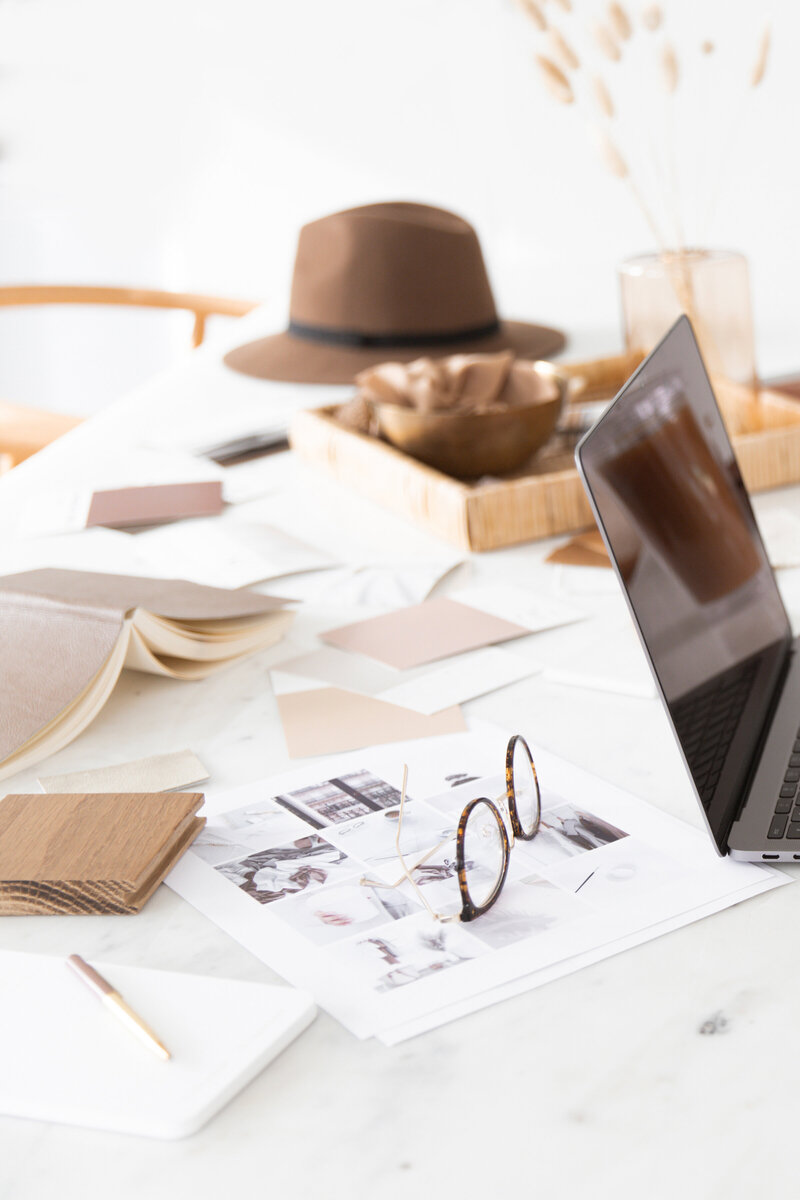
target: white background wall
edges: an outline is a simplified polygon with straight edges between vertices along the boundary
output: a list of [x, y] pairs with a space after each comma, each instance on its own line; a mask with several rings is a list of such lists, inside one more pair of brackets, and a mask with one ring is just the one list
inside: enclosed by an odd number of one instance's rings
[[[283, 320], [297, 229], [303, 221], [345, 206], [382, 199], [418, 199], [452, 208], [467, 216], [479, 230], [501, 310], [508, 316], [539, 318], [613, 348], [619, 337], [615, 266], [624, 256], [652, 248], [653, 238], [626, 188], [598, 165], [585, 129], [586, 104], [561, 108], [543, 90], [532, 61], [543, 41], [509, 0], [0, 0], [0, 280], [133, 283], [271, 299]], [[766, 9], [729, 0], [665, 0], [666, 25], [681, 57], [682, 75], [672, 118], [684, 214], [690, 239], [744, 250], [751, 260], [762, 366], [770, 370], [800, 367], [800, 241], [796, 235], [800, 167], [797, 153], [799, 5], [778, 0]], [[0, 395], [87, 412], [167, 362], [188, 336], [187, 320], [177, 315], [44, 311], [0, 315]], [[625, 117], [615, 131], [657, 206], [671, 190], [650, 176], [648, 162], [665, 162], [671, 132], [654, 64], [659, 37], [638, 29], [620, 64], [603, 65], [586, 40], [586, 27], [605, 7], [594, 0], [576, 0], [569, 16], [550, 0], [545, 5], [584, 58], [600, 64]], [[748, 93], [747, 80], [765, 18], [774, 26], [773, 54], [763, 87]], [[703, 227], [712, 177], [722, 182], [714, 221]], [[717, 47], [708, 59], [698, 49], [706, 37]]]

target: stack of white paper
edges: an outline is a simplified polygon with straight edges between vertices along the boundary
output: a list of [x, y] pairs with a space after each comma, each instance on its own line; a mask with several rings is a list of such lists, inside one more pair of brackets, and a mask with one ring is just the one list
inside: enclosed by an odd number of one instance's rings
[[[296, 986], [302, 987], [360, 1038], [374, 1035], [391, 1044], [518, 991], [536, 986], [787, 881], [785, 877], [758, 866], [718, 858], [704, 835], [614, 787], [542, 751], [533, 751], [543, 792], [542, 824], [534, 840], [513, 845], [504, 892], [491, 910], [469, 923], [443, 923], [431, 917], [420, 895], [440, 914], [460, 912], [454, 837], [463, 806], [476, 795], [492, 798], [505, 793], [505, 733], [489, 729], [337, 756], [218, 797], [204, 809], [208, 824], [166, 882]], [[425, 862], [415, 873], [419, 893], [403, 881], [397, 853], [399, 789], [404, 761], [409, 766], [408, 797], [399, 847], [409, 863]]]

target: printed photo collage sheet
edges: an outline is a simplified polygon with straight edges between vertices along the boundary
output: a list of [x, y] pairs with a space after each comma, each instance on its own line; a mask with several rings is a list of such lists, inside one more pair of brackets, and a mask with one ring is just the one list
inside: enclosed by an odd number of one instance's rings
[[789, 880], [773, 870], [718, 858], [707, 835], [531, 744], [542, 791], [542, 826], [533, 841], [515, 841], [503, 890], [495, 906], [472, 922], [435, 921], [404, 877], [396, 847], [403, 764], [409, 767], [400, 849], [409, 865], [425, 858], [413, 877], [437, 914], [461, 911], [455, 864], [455, 838], [459, 817], [469, 799], [504, 795], [507, 733], [483, 724], [473, 731], [340, 755], [209, 798], [204, 809], [206, 827], [166, 881], [177, 892], [296, 987], [302, 988], [358, 1037], [377, 1036], [390, 1045], [504, 997], [552, 979]]

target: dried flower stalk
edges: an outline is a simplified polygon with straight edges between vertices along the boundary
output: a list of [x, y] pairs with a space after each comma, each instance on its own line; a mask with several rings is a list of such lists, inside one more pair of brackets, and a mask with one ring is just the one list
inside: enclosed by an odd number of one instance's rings
[[[644, 163], [634, 144], [632, 160], [609, 135], [605, 123], [591, 126], [591, 131], [601, 160], [608, 173], [626, 184], [649, 227], [661, 254], [672, 254], [679, 262], [674, 287], [680, 301], [688, 312], [692, 307], [692, 287], [685, 261], [685, 241], [678, 190], [677, 165], [674, 152], [672, 127], [674, 104], [664, 106], [665, 136], [653, 136], [653, 148], [659, 159], [656, 175], [669, 176], [657, 180], [658, 196], [669, 203], [670, 209], [657, 222], [637, 182]], [[547, 33], [547, 54], [536, 54], [536, 63], [546, 89], [557, 102], [569, 105], [585, 99], [582, 93], [576, 95], [567, 72], [581, 72], [581, 63], [572, 45], [550, 19], [556, 6], [567, 12], [572, 11], [572, 0], [517, 0], [540, 31]], [[616, 63], [623, 58], [623, 46], [635, 33], [626, 0], [604, 0], [606, 17], [588, 29], [598, 51], [609, 61]], [[672, 41], [660, 37], [656, 57], [656, 82], [667, 96], [675, 95], [681, 83], [682, 66]], [[604, 78], [590, 71], [586, 83], [589, 100], [603, 122], [613, 122], [617, 116], [616, 105]], [[771, 43], [770, 28], [766, 26], [761, 35], [749, 80], [752, 88], [760, 86], [767, 69]], [[647, 3], [636, 15], [643, 28], [651, 32], [661, 30], [666, 20], [663, 7], [657, 3]], [[699, 50], [706, 57], [716, 52], [715, 42], [707, 38], [699, 42]], [[546, 17], [543, 10], [546, 2], [550, 5]], [[592, 56], [583, 55], [585, 64]]]
[[752, 72], [750, 81], [751, 87], [755, 88], [759, 86], [765, 75], [769, 54], [771, 39], [771, 32], [768, 24], [764, 30], [761, 37], [757, 57]]
[[603, 128], [593, 124], [590, 128], [601, 161], [608, 171], [615, 177], [623, 180], [629, 178], [629, 170], [625, 160], [615, 144]]
[[608, 119], [612, 119], [615, 114], [615, 110], [612, 98], [608, 88], [603, 79], [598, 76], [594, 76], [591, 81], [592, 94], [597, 107]]
[[616, 37], [622, 40], [628, 40], [632, 34], [632, 25], [627, 13], [621, 4], [617, 2], [611, 2], [608, 8], [608, 16], [610, 25]]
[[537, 55], [536, 60], [544, 84], [554, 99], [564, 104], [571, 104], [574, 100], [574, 94], [570, 83], [563, 71], [550, 59], [543, 55]]
[[564, 70], [576, 70], [580, 68], [580, 61], [572, 47], [557, 29], [551, 28], [549, 35], [550, 49], [553, 56]]
[[663, 15], [660, 7], [656, 4], [652, 4], [643, 10], [642, 15], [642, 23], [647, 30], [653, 32], [657, 30], [661, 25], [663, 21]]
[[595, 43], [602, 54], [611, 61], [617, 62], [622, 58], [621, 50], [613, 35], [607, 27], [601, 23], [596, 23], [593, 27], [592, 32]]
[[661, 252], [665, 253], [666, 249], [662, 235], [650, 209], [629, 170], [627, 162], [615, 144], [603, 128], [592, 124], [590, 130], [602, 163], [613, 176], [627, 184], [649, 227]]
[[666, 42], [661, 50], [660, 63], [662, 85], [667, 93], [671, 94], [676, 91], [679, 83], [680, 74], [677, 56], [671, 43]]
[[539, 31], [545, 31], [548, 27], [548, 22], [537, 0], [518, 0], [520, 6], [527, 17], [535, 24]]

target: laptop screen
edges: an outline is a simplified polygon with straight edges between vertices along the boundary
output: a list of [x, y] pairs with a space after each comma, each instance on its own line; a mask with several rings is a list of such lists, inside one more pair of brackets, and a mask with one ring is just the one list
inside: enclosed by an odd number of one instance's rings
[[789, 624], [722, 418], [688, 318], [682, 317], [645, 361], [578, 447], [577, 460], [711, 829], [720, 847], [735, 811], [770, 705], [791, 634]]

